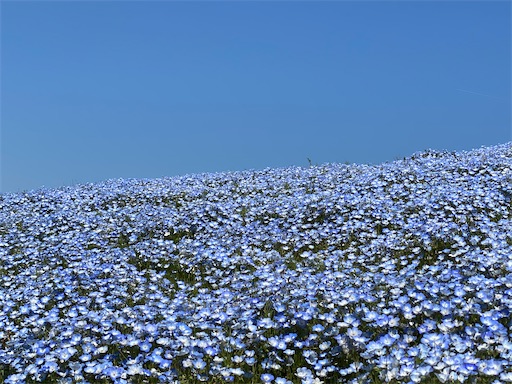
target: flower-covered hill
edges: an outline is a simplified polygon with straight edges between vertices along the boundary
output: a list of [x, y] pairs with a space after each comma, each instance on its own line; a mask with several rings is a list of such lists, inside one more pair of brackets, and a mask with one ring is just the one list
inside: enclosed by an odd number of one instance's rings
[[64, 188], [0, 195], [0, 382], [91, 383], [157, 383], [234, 382], [239, 383], [438, 382], [512, 383], [512, 143], [465, 152], [424, 151], [400, 161], [373, 166], [330, 164], [320, 166], [195, 175], [151, 180], [116, 180]]

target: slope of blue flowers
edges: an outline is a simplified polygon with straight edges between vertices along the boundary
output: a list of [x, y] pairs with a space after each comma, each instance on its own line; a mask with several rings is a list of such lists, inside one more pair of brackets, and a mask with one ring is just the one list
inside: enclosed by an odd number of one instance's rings
[[0, 195], [0, 383], [58, 383], [284, 383], [449, 382], [499, 383], [512, 381], [512, 142], [502, 145], [465, 152], [423, 151], [403, 160], [374, 166], [330, 164], [320, 166], [195, 175], [151, 180], [112, 180], [101, 183]]

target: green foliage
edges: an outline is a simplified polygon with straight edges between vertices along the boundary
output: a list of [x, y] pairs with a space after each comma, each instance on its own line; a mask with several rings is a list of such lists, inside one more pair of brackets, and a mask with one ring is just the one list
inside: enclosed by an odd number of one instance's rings
[[446, 254], [452, 247], [454, 243], [453, 241], [449, 241], [442, 239], [438, 238], [434, 238], [431, 242], [427, 247], [421, 246], [421, 249], [419, 267], [422, 267], [426, 265], [434, 265], [438, 262], [440, 257]]
[[120, 248], [127, 248], [129, 245], [129, 240], [128, 236], [122, 233], [118, 236], [117, 243], [117, 247]]

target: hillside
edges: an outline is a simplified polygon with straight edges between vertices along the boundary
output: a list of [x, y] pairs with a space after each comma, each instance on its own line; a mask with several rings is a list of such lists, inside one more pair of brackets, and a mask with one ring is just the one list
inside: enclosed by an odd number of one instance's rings
[[403, 160], [378, 165], [332, 164], [302, 168], [296, 167], [154, 179], [109, 180], [101, 183], [0, 195], [0, 383], [45, 382], [164, 383], [227, 382], [244, 383], [427, 382], [512, 382], [512, 143], [463, 152], [423, 151]]

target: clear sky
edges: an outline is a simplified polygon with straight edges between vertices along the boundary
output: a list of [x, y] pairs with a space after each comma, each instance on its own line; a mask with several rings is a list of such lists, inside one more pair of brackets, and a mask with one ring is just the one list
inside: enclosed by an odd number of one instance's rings
[[226, 1], [188, 2], [166, 1], [1, 1], [1, 192], [11, 192], [117, 178], [150, 178], [194, 173], [229, 171], [298, 165], [307, 166], [309, 157], [316, 165], [328, 162], [382, 163], [426, 149], [466, 150], [511, 141], [511, 3], [507, 1], [371, 1]]

